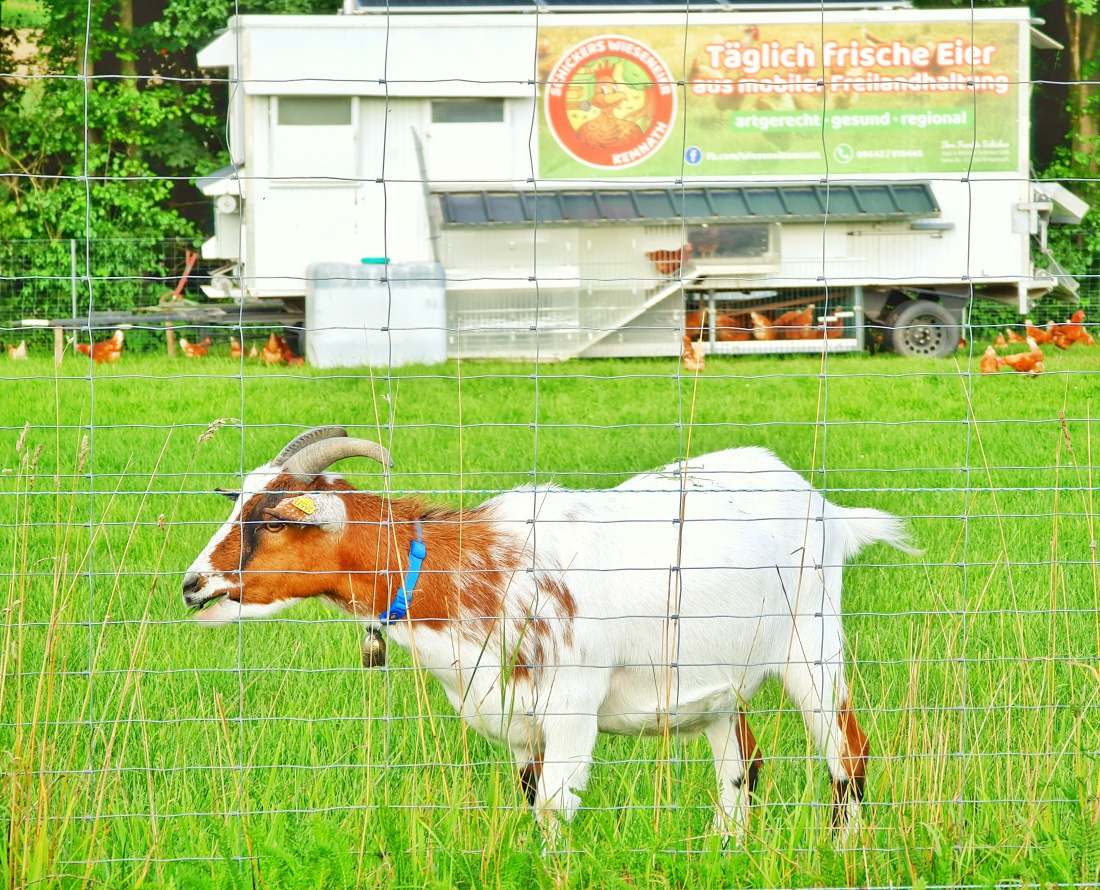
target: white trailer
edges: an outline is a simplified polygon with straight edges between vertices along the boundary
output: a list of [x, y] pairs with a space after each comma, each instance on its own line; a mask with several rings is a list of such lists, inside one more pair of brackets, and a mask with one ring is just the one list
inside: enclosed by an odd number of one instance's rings
[[[916, 10], [904, 5], [775, 7], [734, 12], [722, 5], [556, 8], [542, 4], [517, 8], [362, 6], [348, 0], [343, 14], [331, 16], [241, 16], [198, 55], [200, 66], [229, 71], [231, 166], [198, 181], [215, 203], [215, 231], [203, 254], [226, 261], [207, 292], [222, 297], [304, 299], [311, 262], [442, 262], [446, 276], [449, 356], [675, 355], [685, 328], [722, 352], [861, 348], [864, 319], [880, 325], [901, 352], [942, 356], [954, 350], [970, 297], [1007, 301], [1024, 313], [1052, 290], [1071, 298], [1076, 286], [1044, 251], [1050, 221], [1078, 222], [1087, 207], [1059, 185], [1030, 180], [1030, 48], [1057, 46], [1038, 31], [1027, 9]], [[758, 339], [748, 332], [752, 310], [769, 322], [796, 309], [814, 317], [798, 336]]]

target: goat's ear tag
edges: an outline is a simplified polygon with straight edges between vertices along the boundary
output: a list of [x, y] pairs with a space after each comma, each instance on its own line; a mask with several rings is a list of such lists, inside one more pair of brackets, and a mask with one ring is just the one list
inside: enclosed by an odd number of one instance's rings
[[312, 499], [307, 496], [299, 496], [292, 499], [290, 503], [306, 515], [313, 515], [316, 511], [316, 505]]

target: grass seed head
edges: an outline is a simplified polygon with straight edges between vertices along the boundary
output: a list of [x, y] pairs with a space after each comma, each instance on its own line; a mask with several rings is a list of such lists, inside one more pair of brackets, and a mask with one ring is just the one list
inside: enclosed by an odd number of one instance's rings
[[1069, 453], [1071, 457], [1075, 457], [1072, 439], [1068, 426], [1064, 410], [1059, 410], [1058, 413], [1061, 431]]
[[201, 445], [211, 440], [219, 429], [230, 424], [241, 424], [240, 420], [236, 418], [221, 418], [211, 422], [207, 429], [198, 437], [197, 445]]
[[89, 438], [86, 433], [82, 439], [78, 453], [76, 471], [78, 474], [83, 472], [85, 467], [90, 450]]
[[30, 427], [30, 423], [27, 421], [17, 441], [15, 448], [17, 454], [21, 454], [25, 444]]

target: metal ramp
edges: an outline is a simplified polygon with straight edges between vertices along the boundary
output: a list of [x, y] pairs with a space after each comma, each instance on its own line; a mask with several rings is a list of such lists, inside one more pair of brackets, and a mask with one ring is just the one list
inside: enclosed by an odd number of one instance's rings
[[[648, 295], [643, 302], [624, 313], [610, 324], [606, 325], [581, 347], [571, 357], [581, 357], [627, 325], [672, 296], [701, 282], [705, 276], [697, 269], [692, 268], [685, 274], [661, 284]], [[670, 337], [670, 343], [679, 344], [679, 338]]]

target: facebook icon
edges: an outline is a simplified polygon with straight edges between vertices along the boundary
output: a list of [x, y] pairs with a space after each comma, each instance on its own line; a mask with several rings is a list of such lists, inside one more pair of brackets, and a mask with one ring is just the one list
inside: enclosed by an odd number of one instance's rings
[[684, 156], [687, 164], [692, 165], [696, 165], [700, 163], [703, 157], [703, 154], [700, 148], [693, 146], [687, 149]]

